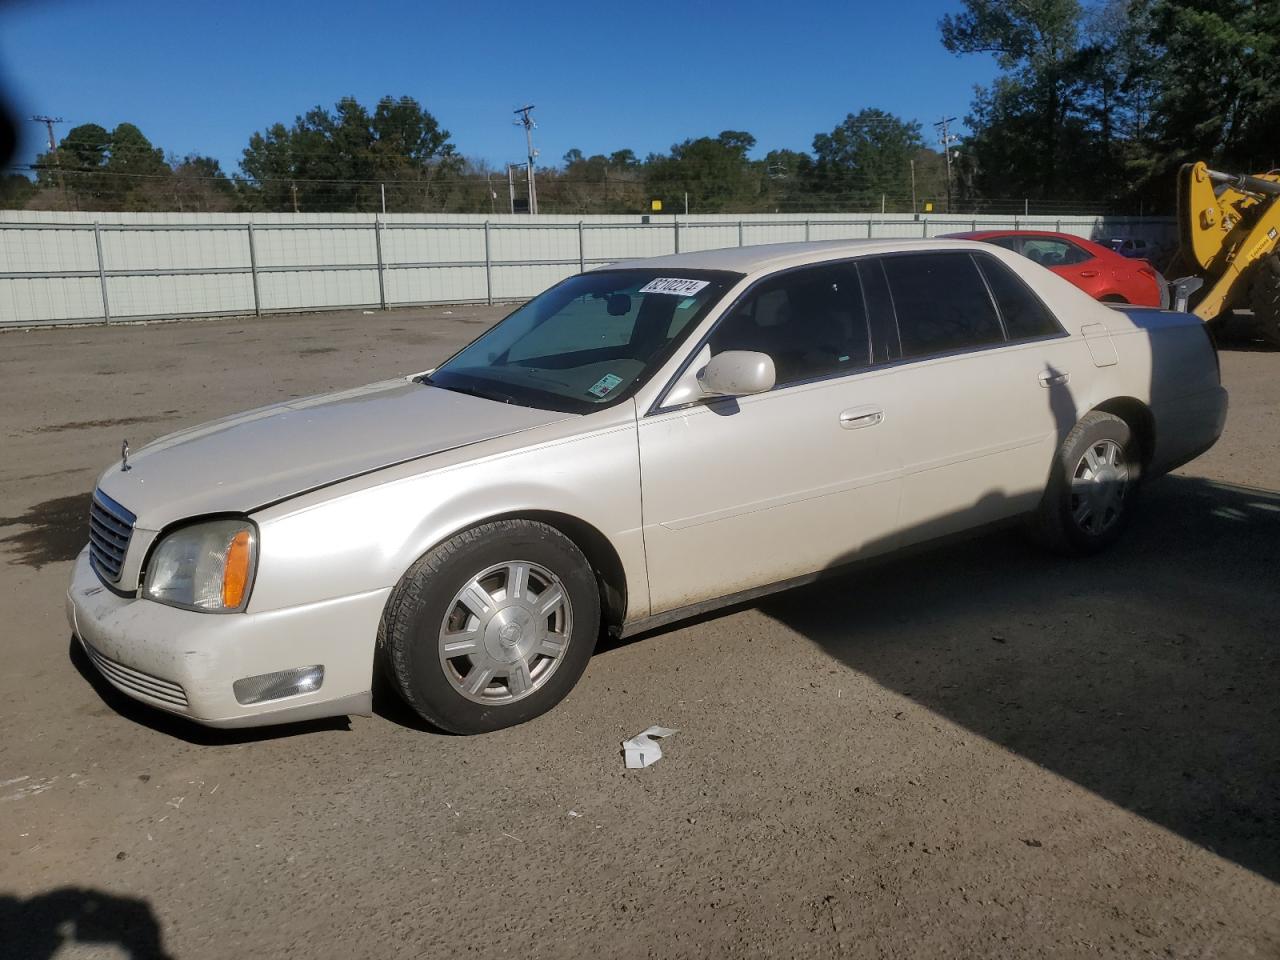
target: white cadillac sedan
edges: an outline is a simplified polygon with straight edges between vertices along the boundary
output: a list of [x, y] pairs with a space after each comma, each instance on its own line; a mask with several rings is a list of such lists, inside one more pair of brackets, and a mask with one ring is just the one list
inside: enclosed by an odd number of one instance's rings
[[539, 295], [433, 371], [339, 393], [278, 404], [164, 437], [104, 472], [93, 497], [89, 545], [76, 562], [67, 605], [71, 625], [93, 663], [113, 685], [138, 700], [212, 726], [243, 726], [370, 711], [373, 675], [379, 668], [420, 716], [449, 732], [485, 732], [533, 718], [564, 698], [581, 675], [603, 630], [623, 635], [814, 578], [848, 563], [999, 521], [1020, 518], [1053, 550], [1086, 555], [1111, 544], [1124, 530], [1138, 484], [1195, 457], [1218, 439], [1227, 410], [1213, 343], [1199, 319], [1182, 313], [1104, 307], [1042, 267], [1000, 248], [974, 242], [889, 240], [752, 246], [627, 262], [571, 277]]

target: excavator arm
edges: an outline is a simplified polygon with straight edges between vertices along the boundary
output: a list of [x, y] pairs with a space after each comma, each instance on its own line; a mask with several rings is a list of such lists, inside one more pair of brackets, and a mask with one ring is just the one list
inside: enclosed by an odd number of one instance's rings
[[1203, 162], [1185, 165], [1180, 171], [1178, 189], [1178, 221], [1180, 244], [1172, 274], [1202, 278], [1205, 291], [1192, 311], [1204, 321], [1213, 321], [1234, 307], [1253, 306], [1258, 319], [1277, 328], [1273, 331], [1263, 330], [1270, 340], [1280, 336], [1280, 316], [1269, 317], [1271, 310], [1280, 311], [1280, 259], [1275, 255], [1280, 239], [1280, 172], [1257, 175], [1237, 175], [1212, 171]]

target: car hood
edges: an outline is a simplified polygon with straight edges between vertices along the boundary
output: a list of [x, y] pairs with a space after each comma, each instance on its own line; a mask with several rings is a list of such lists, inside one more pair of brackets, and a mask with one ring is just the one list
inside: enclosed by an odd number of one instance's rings
[[101, 475], [99, 489], [135, 514], [137, 527], [156, 531], [179, 519], [223, 512], [244, 513], [306, 491], [384, 467], [567, 418], [564, 413], [517, 406], [447, 391], [414, 381], [396, 380], [331, 394], [288, 401], [215, 421], [166, 436], [130, 454], [127, 471], [118, 463]]

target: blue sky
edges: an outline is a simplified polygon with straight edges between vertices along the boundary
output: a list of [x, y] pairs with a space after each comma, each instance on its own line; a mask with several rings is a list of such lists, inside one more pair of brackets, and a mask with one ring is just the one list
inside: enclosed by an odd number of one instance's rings
[[[810, 149], [813, 135], [863, 107], [877, 107], [929, 124], [942, 115], [965, 117], [974, 83], [988, 83], [996, 71], [987, 57], [954, 57], [941, 47], [936, 23], [942, 14], [960, 8], [959, 0], [899, 0], [895, 3], [728, 0], [676, 2], [436, 3], [273, 2], [205, 4], [48, 0], [0, 5], [0, 70], [19, 116], [44, 113], [65, 117], [62, 134], [77, 124], [135, 122], [156, 145], [178, 155], [196, 152], [215, 156], [232, 172], [251, 132], [350, 94], [369, 105], [385, 94], [415, 96], [440, 120], [461, 152], [499, 165], [524, 155], [523, 134], [510, 123], [514, 106], [534, 102], [541, 162], [554, 163], [572, 146], [589, 154], [629, 147], [641, 156], [686, 138], [739, 128], [757, 136], [757, 157], [774, 148]], [[43, 145], [43, 127], [26, 121], [19, 161], [28, 162]]]

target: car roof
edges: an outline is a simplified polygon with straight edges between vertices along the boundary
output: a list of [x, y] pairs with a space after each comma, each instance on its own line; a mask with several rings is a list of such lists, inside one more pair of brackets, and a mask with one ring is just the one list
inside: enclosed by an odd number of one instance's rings
[[788, 267], [875, 253], [910, 252], [953, 249], [983, 249], [981, 244], [960, 239], [933, 238], [922, 239], [885, 238], [873, 239], [780, 243], [715, 249], [616, 262], [607, 267], [614, 269], [677, 269], [682, 268], [730, 271], [749, 275]]
[[1096, 257], [1104, 255], [1111, 257], [1119, 257], [1116, 253], [1100, 242], [1064, 232], [1027, 230], [989, 230], [983, 231], [947, 234], [946, 237], [979, 241], [985, 241], [1002, 237], [1038, 237], [1060, 239], [1076, 245]]
[[1059, 238], [1072, 241], [1077, 241], [1086, 239], [1073, 234], [1058, 231], [1040, 230], [1008, 230], [991, 230], [951, 233], [942, 235], [949, 238], [960, 239], [982, 240], [995, 237], [1004, 237], [1008, 236], [1045, 237]]

